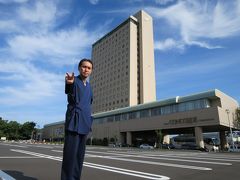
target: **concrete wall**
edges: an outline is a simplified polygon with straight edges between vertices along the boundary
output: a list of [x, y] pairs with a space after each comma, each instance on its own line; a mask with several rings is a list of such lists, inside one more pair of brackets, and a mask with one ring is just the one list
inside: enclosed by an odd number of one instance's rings
[[130, 40], [129, 44], [130, 49], [129, 58], [129, 95], [129, 106], [137, 105], [138, 103], [138, 86], [137, 75], [138, 77], [137, 70], [137, 46], [138, 48], [137, 39], [137, 33], [138, 29], [137, 25], [134, 23], [130, 22], [129, 27], [130, 25], [129, 32], [130, 30], [129, 35]]
[[[232, 128], [236, 128], [235, 117], [235, 112], [236, 110], [239, 106], [238, 102], [231, 97], [227, 95], [222, 92], [218, 91], [216, 91], [217, 95], [220, 97], [221, 103], [222, 106], [218, 108], [219, 114], [220, 124], [225, 126], [229, 126], [229, 124]], [[228, 114], [226, 110], [230, 111], [229, 112]]]
[[64, 123], [60, 124], [51, 126], [44, 127], [43, 134], [42, 132], [42, 137], [43, 141], [45, 139], [50, 139], [51, 137], [51, 141], [52, 140], [56, 138], [63, 138], [64, 136]]
[[151, 102], [156, 100], [156, 89], [155, 74], [154, 53], [154, 48], [153, 31], [153, 27], [152, 18], [150, 15], [143, 11], [139, 11], [138, 13], [134, 15], [138, 20], [139, 24], [139, 45], [140, 65], [140, 104]]
[[164, 115], [144, 118], [134, 119], [123, 121], [114, 122], [101, 124], [93, 124], [93, 136], [101, 138], [103, 138], [107, 136], [103, 133], [107, 131], [108, 129], [108, 134], [111, 138], [112, 137], [116, 134], [120, 134], [120, 132], [138, 131], [153, 130], [161, 129], [163, 130], [183, 128], [188, 128], [197, 126], [201, 127], [202, 126], [216, 126], [220, 125], [220, 123], [218, 113], [218, 107], [213, 107], [205, 109], [195, 110], [167, 115]]
[[[187, 133], [187, 131], [192, 131], [189, 133], [194, 133], [195, 126], [196, 127], [202, 128], [202, 132], [217, 132], [221, 131], [224, 135], [224, 131], [228, 131], [229, 127], [228, 114], [226, 113], [226, 109], [229, 109], [229, 119], [233, 120], [231, 115], [235, 110], [238, 106], [238, 104], [235, 100], [228, 96], [223, 93], [215, 91], [217, 92], [215, 97], [208, 97], [212, 100], [211, 107], [207, 108], [174, 113], [165, 115], [161, 115], [144, 118], [138, 118], [134, 119], [111, 122], [106, 122], [101, 124], [97, 123], [93, 123], [92, 129], [93, 131], [89, 136], [95, 138], [117, 138], [119, 142], [122, 139], [127, 139], [127, 132], [133, 132], [146, 131], [163, 130], [165, 135], [173, 133]], [[64, 123], [60, 124], [54, 125], [49, 125], [44, 128], [43, 134], [43, 138], [55, 138], [57, 135], [56, 130], [64, 127]], [[231, 127], [235, 127], [231, 120]], [[224, 146], [224, 143], [221, 145]]]

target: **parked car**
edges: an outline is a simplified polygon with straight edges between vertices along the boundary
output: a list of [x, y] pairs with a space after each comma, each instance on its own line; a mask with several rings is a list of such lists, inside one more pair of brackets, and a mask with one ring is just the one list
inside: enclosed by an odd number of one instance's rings
[[111, 147], [116, 147], [116, 144], [112, 143], [109, 143], [108, 146]]
[[124, 143], [123, 144], [122, 142], [121, 147], [131, 147], [131, 145]]
[[154, 149], [153, 146], [152, 146], [148, 144], [141, 144], [140, 147], [142, 149]]
[[234, 149], [232, 145], [229, 146], [228, 151], [231, 152], [240, 152], [240, 145], [239, 144], [235, 144], [234, 147]]
[[175, 146], [172, 144], [161, 144], [162, 149], [175, 149]]
[[181, 147], [181, 149], [194, 150], [198, 150], [199, 148], [198, 149], [197, 145], [193, 144], [182, 144]]

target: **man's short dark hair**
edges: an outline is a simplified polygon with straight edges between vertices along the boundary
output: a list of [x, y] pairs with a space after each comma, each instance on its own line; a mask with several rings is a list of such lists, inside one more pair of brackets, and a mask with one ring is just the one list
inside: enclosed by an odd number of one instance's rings
[[82, 62], [87, 62], [91, 63], [93, 69], [93, 62], [89, 59], [85, 58], [81, 60], [80, 61], [78, 67], [78, 68], [82, 66], [81, 65], [84, 63]]

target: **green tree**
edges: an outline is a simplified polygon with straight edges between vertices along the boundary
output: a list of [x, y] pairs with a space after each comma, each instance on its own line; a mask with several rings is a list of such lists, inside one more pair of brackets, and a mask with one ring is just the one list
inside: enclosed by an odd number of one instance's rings
[[36, 129], [35, 130], [36, 123], [34, 122], [26, 122], [21, 126], [20, 131], [20, 133], [21, 139], [27, 140], [25, 139], [31, 139], [31, 137], [33, 133]]
[[0, 137], [6, 137], [6, 131], [5, 133], [8, 124], [7, 121], [8, 120], [2, 120], [4, 119], [0, 118]]
[[16, 121], [12, 121], [4, 120], [0, 117], [0, 137], [5, 137], [9, 140], [27, 139], [30, 139], [32, 135], [33, 134], [37, 132], [37, 129], [35, 128], [36, 124], [35, 122], [26, 122], [23, 124], [22, 125], [20, 124]]
[[235, 113], [236, 115], [236, 119], [237, 127], [240, 128], [240, 108], [237, 108]]
[[19, 132], [20, 128], [20, 124], [18, 122], [14, 121], [10, 121], [8, 124], [6, 129], [7, 129], [5, 133], [7, 134], [7, 138], [10, 140], [18, 140], [20, 137]]
[[160, 129], [155, 131], [156, 133], [156, 148], [160, 148], [161, 146], [161, 144], [163, 140], [163, 135], [161, 130]]

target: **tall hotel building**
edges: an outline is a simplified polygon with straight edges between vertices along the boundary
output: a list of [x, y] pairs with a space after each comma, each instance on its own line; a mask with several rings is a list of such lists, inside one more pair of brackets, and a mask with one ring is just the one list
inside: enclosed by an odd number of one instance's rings
[[[239, 106], [237, 101], [217, 89], [186, 96], [178, 96], [160, 101], [156, 101], [154, 62], [153, 33], [152, 19], [145, 11], [140, 11], [129, 18], [99, 40], [93, 44], [92, 53], [92, 59], [94, 63], [94, 70], [90, 79], [94, 95], [93, 108], [93, 122], [91, 137], [92, 141], [107, 138], [111, 142], [113, 138], [116, 143], [127, 144], [131, 146], [138, 146], [143, 143], [155, 145], [157, 137], [156, 130], [161, 130], [163, 137], [165, 143], [170, 144], [169, 134], [195, 134], [196, 144], [199, 148], [212, 147], [205, 144], [203, 133], [212, 132], [218, 132], [222, 150], [228, 146], [225, 134], [231, 127], [235, 130], [239, 129], [234, 119], [236, 110]], [[42, 138], [50, 140], [56, 140], [63, 139], [64, 131], [64, 121], [54, 123], [45, 125]], [[175, 142], [175, 147], [180, 148], [179, 142]]]
[[93, 114], [100, 112], [112, 110], [118, 108], [131, 106], [148, 102], [155, 101], [156, 99], [155, 71], [154, 60], [153, 24], [151, 16], [142, 10], [130, 17], [114, 29], [108, 33], [92, 45], [92, 58], [94, 65], [94, 70], [89, 81], [91, 82], [94, 96], [93, 107]]

